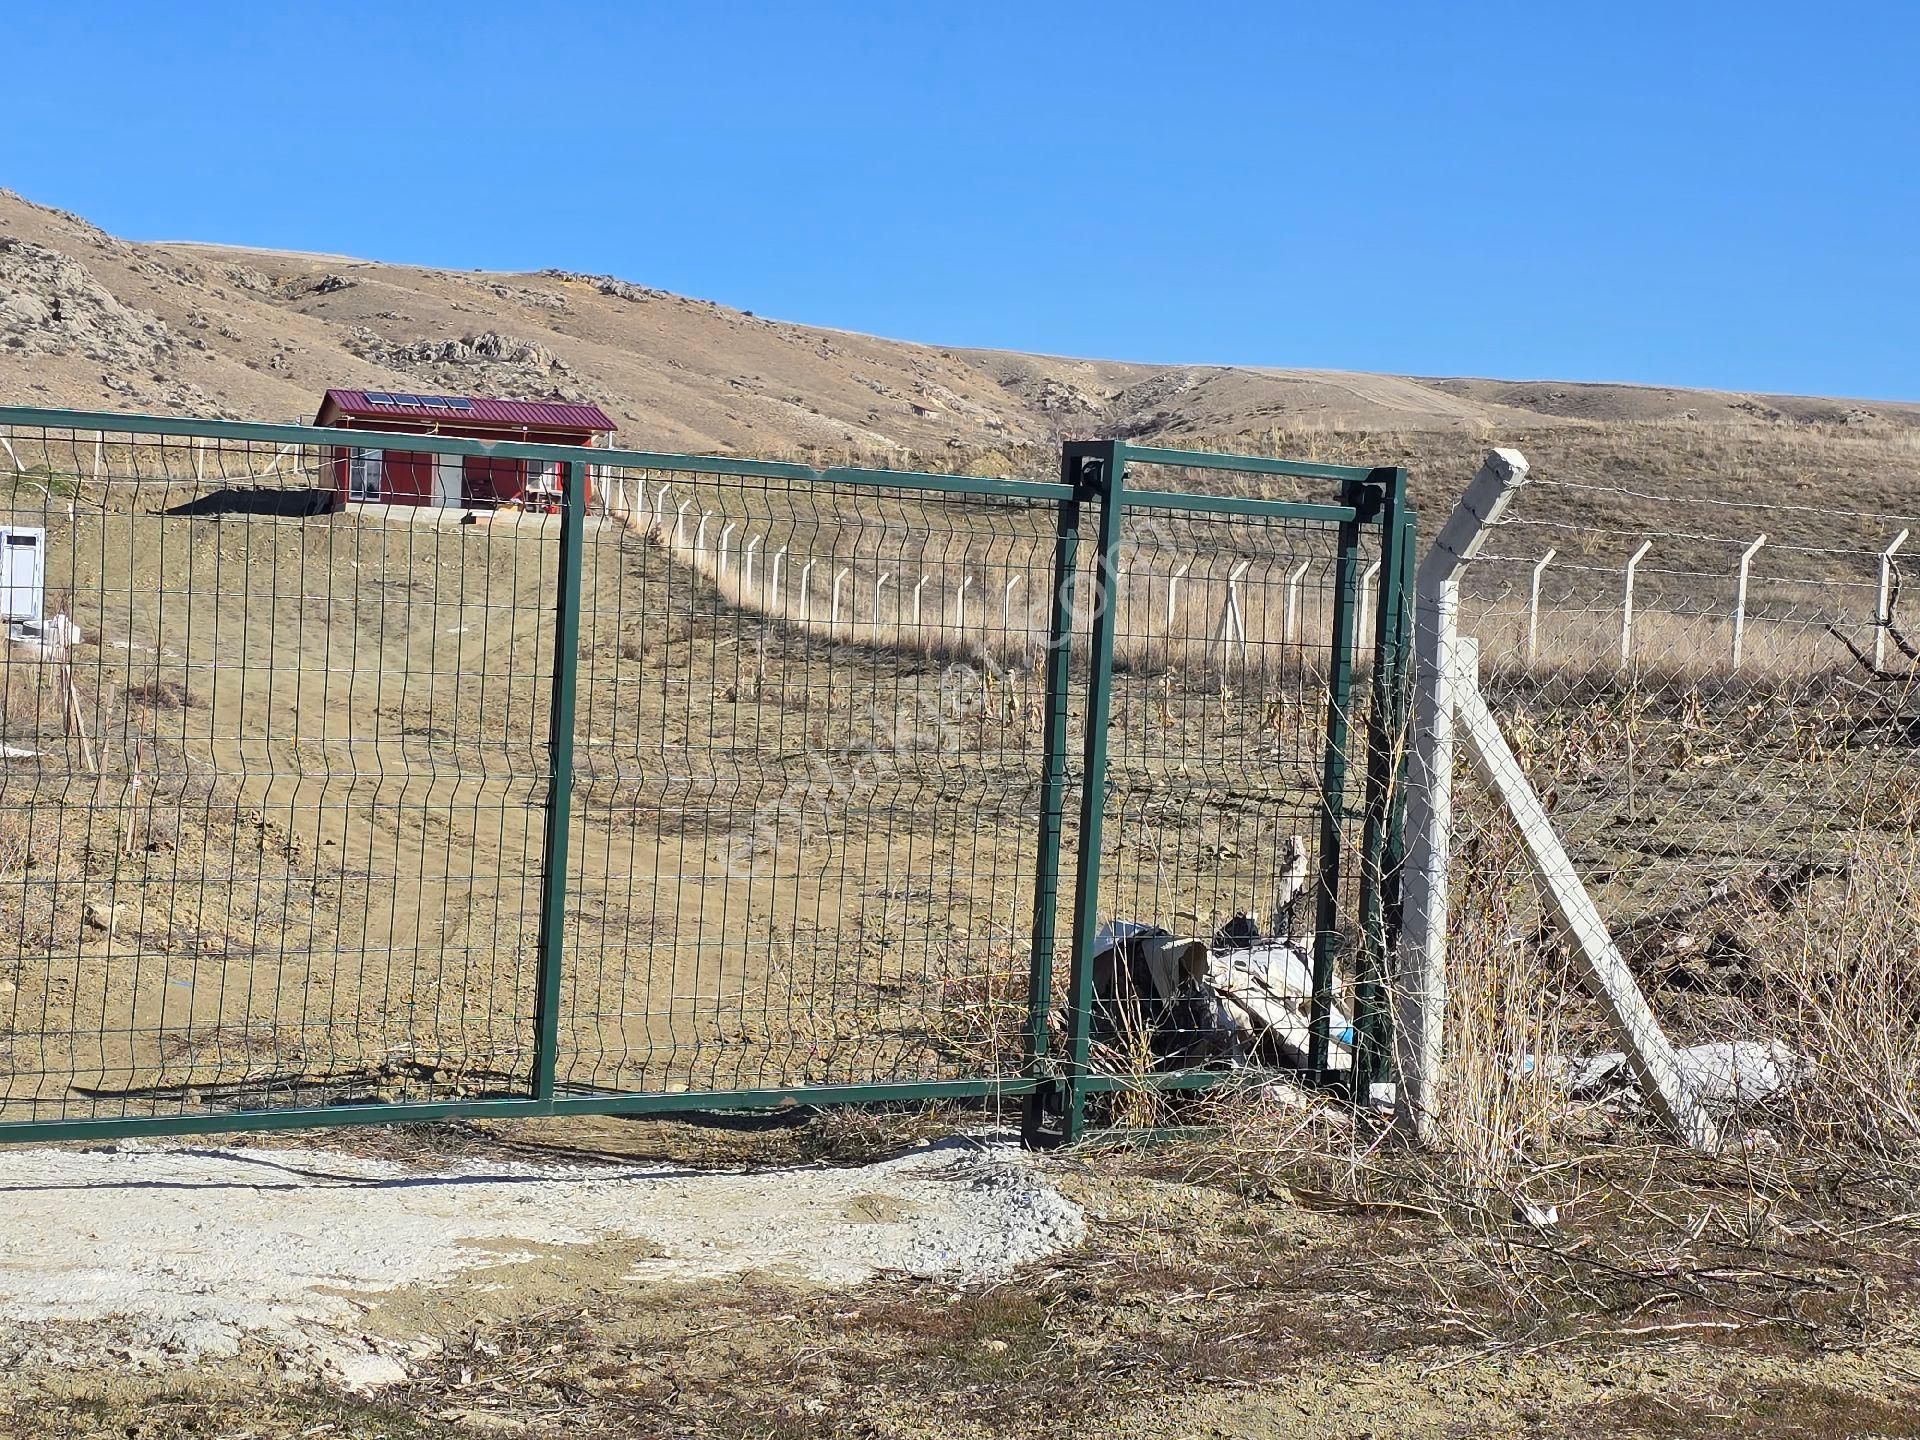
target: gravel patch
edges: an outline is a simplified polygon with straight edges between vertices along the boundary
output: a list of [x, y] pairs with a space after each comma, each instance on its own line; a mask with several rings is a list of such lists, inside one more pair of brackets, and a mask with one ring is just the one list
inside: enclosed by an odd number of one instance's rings
[[233, 1353], [251, 1335], [365, 1386], [402, 1378], [401, 1361], [354, 1328], [362, 1297], [503, 1263], [537, 1264], [552, 1248], [631, 1238], [653, 1253], [629, 1271], [636, 1281], [693, 1281], [755, 1272], [802, 1283], [848, 1287], [887, 1272], [979, 1283], [1081, 1241], [1085, 1229], [1079, 1209], [1049, 1185], [1032, 1160], [1008, 1142], [964, 1140], [926, 1146], [878, 1164], [714, 1173], [663, 1166], [581, 1167], [470, 1161], [432, 1170], [327, 1151], [128, 1143], [97, 1150], [0, 1151], [0, 1190], [10, 1218], [0, 1233], [0, 1325], [14, 1328], [98, 1323], [139, 1363]]

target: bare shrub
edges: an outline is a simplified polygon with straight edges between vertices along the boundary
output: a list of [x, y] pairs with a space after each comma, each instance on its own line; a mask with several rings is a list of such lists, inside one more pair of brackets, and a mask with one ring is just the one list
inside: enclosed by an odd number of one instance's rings
[[1795, 1095], [1792, 1112], [1798, 1139], [1819, 1154], [1878, 1158], [1920, 1172], [1920, 839], [1876, 833], [1862, 836], [1845, 881], [1820, 889], [1789, 916], [1774, 915], [1758, 941], [1767, 983], [1760, 999], [1747, 1008], [1754, 1030], [1780, 1034], [1814, 1061], [1813, 1081]]
[[198, 698], [183, 684], [154, 677], [128, 686], [124, 694], [129, 703], [143, 705], [156, 710], [178, 710], [200, 703]]

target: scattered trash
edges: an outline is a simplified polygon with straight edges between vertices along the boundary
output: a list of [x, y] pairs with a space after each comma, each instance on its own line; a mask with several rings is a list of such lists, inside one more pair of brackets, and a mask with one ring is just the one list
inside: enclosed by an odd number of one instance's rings
[[[1812, 1063], [1779, 1040], [1708, 1043], [1679, 1049], [1674, 1053], [1686, 1080], [1701, 1104], [1720, 1110], [1743, 1109], [1798, 1087], [1811, 1077]], [[1581, 1099], [1598, 1099], [1637, 1089], [1624, 1052], [1608, 1052], [1589, 1057], [1546, 1057], [1537, 1068], [1560, 1080], [1569, 1095]], [[1531, 1056], [1522, 1061], [1523, 1069], [1536, 1069]]]
[[1522, 1197], [1515, 1200], [1514, 1216], [1515, 1222], [1541, 1229], [1555, 1228], [1558, 1224], [1557, 1206], [1540, 1204]]
[[62, 658], [72, 648], [85, 642], [79, 626], [63, 613], [42, 620], [22, 620], [11, 622], [8, 627], [8, 638], [11, 643], [47, 658]]
[[[1238, 913], [1206, 940], [1131, 921], [1104, 924], [1095, 938], [1094, 971], [1096, 1053], [1118, 1070], [1138, 1068], [1143, 1061], [1163, 1070], [1211, 1064], [1268, 1064], [1278, 1068], [1305, 1069], [1308, 1062], [1313, 961], [1306, 941], [1285, 936], [1306, 875], [1305, 844], [1293, 837], [1268, 933], [1249, 914]], [[1350, 1020], [1336, 1004], [1329, 1015], [1329, 1067], [1350, 1068], [1354, 1034]]]

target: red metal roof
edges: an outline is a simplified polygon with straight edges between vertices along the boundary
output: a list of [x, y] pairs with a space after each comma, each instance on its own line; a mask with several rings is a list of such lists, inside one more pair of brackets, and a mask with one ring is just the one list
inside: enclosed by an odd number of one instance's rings
[[549, 401], [523, 401], [484, 397], [428, 395], [415, 392], [395, 392], [328, 389], [315, 423], [324, 423], [329, 407], [355, 420], [403, 419], [437, 421], [451, 426], [478, 425], [580, 433], [615, 431], [616, 425], [598, 406]]

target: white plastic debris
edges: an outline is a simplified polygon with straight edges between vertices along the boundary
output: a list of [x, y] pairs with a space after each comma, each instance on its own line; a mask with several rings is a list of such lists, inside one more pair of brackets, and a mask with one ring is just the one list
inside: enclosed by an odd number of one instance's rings
[[[1722, 1110], [1747, 1107], [1794, 1089], [1811, 1078], [1811, 1061], [1776, 1039], [1705, 1043], [1676, 1050], [1676, 1058], [1686, 1080], [1702, 1104]], [[1547, 1057], [1535, 1068], [1531, 1056], [1522, 1061], [1522, 1069], [1535, 1069], [1560, 1080], [1569, 1094], [1581, 1098], [1597, 1098], [1613, 1091], [1634, 1088], [1624, 1052], [1608, 1052], [1588, 1057]]]
[[[1227, 1004], [1242, 1027], [1272, 1040], [1288, 1063], [1305, 1066], [1310, 1042], [1310, 1013], [1313, 988], [1311, 961], [1304, 948], [1289, 940], [1263, 940], [1251, 946], [1210, 955], [1207, 965], [1207, 980]], [[1330, 1049], [1329, 1062], [1338, 1068], [1347, 1062], [1354, 1038], [1349, 1019], [1335, 1006], [1329, 1017]]]
[[1514, 1210], [1515, 1221], [1540, 1229], [1552, 1228], [1558, 1225], [1557, 1206], [1541, 1204], [1523, 1197], [1516, 1200]]
[[79, 625], [63, 614], [57, 614], [42, 620], [23, 620], [10, 623], [8, 629], [8, 639], [13, 644], [49, 657], [60, 657], [73, 647], [85, 642]]

